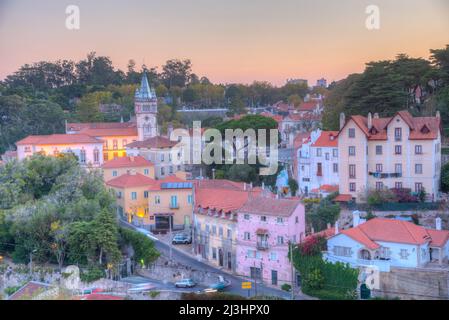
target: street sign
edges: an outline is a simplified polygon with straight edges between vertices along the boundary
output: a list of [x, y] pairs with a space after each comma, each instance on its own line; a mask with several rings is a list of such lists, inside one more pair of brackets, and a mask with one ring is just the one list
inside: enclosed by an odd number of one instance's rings
[[242, 282], [242, 289], [251, 289], [252, 285], [252, 283], [250, 282]]

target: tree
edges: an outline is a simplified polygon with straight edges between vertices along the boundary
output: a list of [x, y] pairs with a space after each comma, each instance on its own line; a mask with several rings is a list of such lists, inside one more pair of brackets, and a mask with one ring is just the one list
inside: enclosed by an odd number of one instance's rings
[[120, 259], [120, 253], [117, 246], [118, 237], [118, 233], [116, 217], [110, 212], [106, 210], [102, 210], [93, 221], [93, 227], [95, 234], [95, 241], [99, 251], [99, 264], [102, 265], [104, 255], [106, 255], [108, 261], [114, 264], [118, 263]]
[[147, 266], [154, 262], [159, 257], [159, 253], [154, 246], [154, 242], [144, 235], [135, 231], [128, 229], [120, 228], [120, 235], [122, 243], [123, 244], [131, 245], [134, 251], [134, 258], [136, 262], [142, 263]]
[[162, 67], [162, 80], [165, 86], [170, 90], [173, 86], [177, 86], [182, 88], [186, 86], [186, 85], [190, 79], [191, 73], [191, 62], [189, 59], [183, 60], [173, 59], [167, 61]]
[[442, 191], [447, 192], [449, 192], [449, 163], [448, 163], [444, 165], [441, 170], [441, 187]]
[[94, 93], [89, 93], [83, 97], [77, 106], [77, 116], [81, 122], [99, 122], [103, 120], [103, 116], [99, 110], [99, 104], [98, 95]]
[[290, 190], [292, 196], [295, 196], [297, 191], [299, 187], [297, 181], [295, 179], [291, 178], [289, 178], [288, 183]]

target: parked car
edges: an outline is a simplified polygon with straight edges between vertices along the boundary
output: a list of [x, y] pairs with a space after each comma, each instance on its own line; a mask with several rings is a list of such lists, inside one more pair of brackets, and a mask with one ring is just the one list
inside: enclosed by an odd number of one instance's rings
[[225, 279], [224, 278], [223, 276], [219, 276], [219, 281], [216, 283], [211, 285], [210, 288], [210, 289], [218, 291], [222, 291], [226, 288], [230, 286], [230, 281]]
[[182, 288], [180, 287], [187, 288], [191, 288], [196, 286], [196, 283], [191, 279], [183, 279], [175, 283], [175, 286], [178, 288]]
[[190, 244], [192, 241], [191, 237], [188, 235], [184, 233], [180, 233], [182, 234], [177, 234], [173, 237], [172, 242], [174, 244]]

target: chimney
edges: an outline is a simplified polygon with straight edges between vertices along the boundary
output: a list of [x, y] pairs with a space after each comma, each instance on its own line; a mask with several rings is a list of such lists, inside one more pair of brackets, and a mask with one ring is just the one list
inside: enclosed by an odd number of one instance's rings
[[438, 216], [435, 220], [436, 226], [436, 230], [442, 230], [442, 219], [439, 217]]
[[357, 227], [360, 223], [360, 211], [356, 210], [354, 211], [353, 212], [353, 227]]
[[379, 114], [378, 113], [374, 113], [373, 119], [374, 118], [375, 119], [379, 119]]
[[339, 224], [338, 219], [335, 223], [335, 234], [336, 236], [339, 232]]
[[331, 224], [329, 223], [327, 223], [327, 229], [330, 229], [331, 228]]
[[372, 127], [372, 115], [370, 111], [368, 114], [368, 116], [367, 121], [368, 129], [369, 131]]
[[436, 118], [440, 118], [441, 116], [440, 117], [440, 112], [438, 109], [436, 112]]
[[340, 113], [340, 130], [344, 127], [345, 123], [345, 115], [344, 113]]

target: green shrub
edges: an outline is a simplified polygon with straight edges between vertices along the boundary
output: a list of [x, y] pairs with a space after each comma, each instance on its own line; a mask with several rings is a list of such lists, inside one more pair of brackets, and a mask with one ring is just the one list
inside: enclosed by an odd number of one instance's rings
[[8, 287], [4, 289], [4, 293], [9, 296], [10, 296], [20, 289], [23, 286], [10, 286], [12, 287]]
[[94, 267], [85, 272], [84, 271], [80, 273], [80, 280], [87, 283], [90, 283], [105, 277], [105, 271], [97, 267]]
[[150, 292], [149, 293], [149, 294], [151, 298], [155, 298], [155, 297], [159, 296], [160, 292], [158, 291], [152, 291]]
[[286, 283], [284, 283], [281, 287], [282, 290], [289, 292], [291, 289], [291, 285]]
[[182, 293], [181, 298], [181, 300], [246, 300], [246, 298], [239, 295], [220, 292], [206, 293], [196, 294], [198, 293]]

